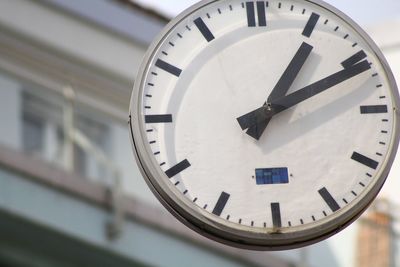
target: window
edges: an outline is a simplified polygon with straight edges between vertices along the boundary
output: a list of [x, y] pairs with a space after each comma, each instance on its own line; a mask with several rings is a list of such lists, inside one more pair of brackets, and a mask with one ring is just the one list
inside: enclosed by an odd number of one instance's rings
[[[66, 168], [66, 163], [67, 159], [65, 153], [65, 138], [63, 120], [63, 107], [64, 101], [61, 96], [44, 94], [43, 96], [40, 91], [25, 90], [22, 97], [23, 115], [23, 128], [22, 141], [24, 151], [32, 155], [39, 157], [60, 167]], [[109, 145], [110, 131], [108, 125], [91, 116], [94, 113], [86, 112], [78, 107], [74, 115], [74, 129], [81, 132], [91, 143], [106, 154], [109, 150]], [[104, 178], [108, 175], [105, 170], [96, 160], [94, 156], [76, 143], [73, 144], [73, 171], [85, 177], [98, 178]]]

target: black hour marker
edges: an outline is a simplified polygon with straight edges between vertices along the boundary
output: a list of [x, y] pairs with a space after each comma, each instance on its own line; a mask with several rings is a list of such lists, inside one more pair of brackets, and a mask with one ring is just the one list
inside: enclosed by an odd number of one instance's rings
[[170, 114], [162, 114], [160, 115], [145, 115], [145, 123], [171, 123], [172, 121], [172, 115]]
[[325, 187], [321, 189], [318, 192], [321, 196], [323, 199], [327, 204], [332, 211], [333, 212], [334, 212], [340, 209], [340, 207], [336, 201]]
[[191, 165], [187, 159], [185, 159], [176, 165], [172, 167], [165, 172], [168, 177], [171, 178], [173, 177], [184, 170], [191, 166]]
[[278, 203], [271, 203], [271, 211], [272, 215], [273, 227], [280, 228], [282, 225], [281, 221], [280, 204]]
[[182, 70], [160, 59], [158, 59], [154, 65], [165, 71], [169, 73], [178, 77], [179, 77], [182, 71]]
[[[266, 6], [264, 1], [257, 1], [257, 12], [258, 22], [258, 26], [263, 27], [267, 26], [266, 15], [266, 10], [265, 8]], [[256, 14], [255, 9], [254, 2], [246, 2], [247, 19], [248, 23], [248, 27], [255, 27], [257, 26], [256, 19]]]
[[228, 193], [222, 192], [212, 212], [214, 214], [218, 216], [220, 216], [230, 196]]
[[209, 42], [216, 38], [214, 36], [210, 30], [201, 18], [200, 17], [196, 19], [195, 18], [194, 22], [196, 26], [204, 37], [208, 42]]
[[351, 157], [351, 159], [352, 159], [370, 168], [375, 169], [376, 169], [379, 163], [377, 161], [373, 160], [372, 159], [365, 156], [356, 152], [355, 151]]
[[369, 106], [360, 106], [360, 110], [361, 114], [366, 114], [383, 113], [387, 113], [388, 111], [387, 105], [371, 105]]
[[257, 10], [259, 26], [262, 27], [263, 27], [267, 26], [266, 17], [265, 5], [264, 1], [257, 1]]
[[312, 13], [303, 31], [302, 35], [307, 36], [305, 37], [310, 37], [320, 17], [321, 16], [315, 13]]
[[254, 27], [256, 26], [255, 13], [254, 2], [246, 2], [246, 9], [247, 13], [248, 27]]
[[354, 65], [362, 60], [367, 57], [367, 54], [362, 50], [352, 56], [341, 63], [344, 68], [348, 68]]

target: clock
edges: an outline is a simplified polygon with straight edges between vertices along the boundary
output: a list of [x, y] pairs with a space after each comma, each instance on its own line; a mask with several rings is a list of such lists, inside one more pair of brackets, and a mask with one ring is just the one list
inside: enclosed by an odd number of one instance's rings
[[348, 17], [330, 5], [317, 0], [273, 0], [267, 1], [209, 0], [200, 2], [182, 13], [170, 23], [149, 48], [137, 77], [131, 99], [129, 122], [134, 153], [144, 178], [150, 188], [163, 205], [179, 220], [202, 235], [231, 246], [260, 250], [277, 250], [301, 247], [324, 239], [338, 232], [355, 220], [371, 203], [383, 185], [395, 156], [399, 139], [398, 93], [393, 75], [381, 52], [365, 32]]

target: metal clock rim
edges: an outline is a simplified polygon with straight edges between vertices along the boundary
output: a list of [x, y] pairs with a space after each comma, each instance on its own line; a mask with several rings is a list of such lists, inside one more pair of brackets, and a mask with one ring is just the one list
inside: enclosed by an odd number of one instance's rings
[[[136, 79], [130, 103], [129, 118], [130, 137], [135, 156], [142, 174], [150, 189], [167, 210], [184, 224], [193, 230], [216, 241], [236, 247], [257, 250], [271, 250], [292, 249], [311, 244], [326, 238], [340, 231], [357, 219], [376, 197], [385, 181], [395, 157], [395, 152], [399, 142], [400, 118], [398, 112], [400, 102], [395, 79], [385, 58], [379, 48], [366, 32], [349, 17], [334, 7], [320, 0], [302, 0], [321, 7], [329, 12], [334, 13], [356, 31], [359, 35], [370, 47], [382, 65], [390, 85], [394, 103], [394, 134], [390, 151], [374, 187], [364, 198], [359, 201], [357, 205], [336, 217], [344, 223], [338, 226], [332, 220], [319, 229], [308, 229], [289, 234], [268, 234], [269, 238], [265, 239], [266, 235], [240, 231], [212, 221], [198, 213], [192, 208], [188, 206], [180, 199], [176, 195], [167, 193], [154, 178], [155, 175], [162, 176], [161, 170], [151, 170], [155, 167], [144, 143], [143, 119], [141, 115], [140, 90], [143, 85], [145, 75], [156, 50], [164, 41], [177, 24], [201, 8], [222, 0], [203, 0], [184, 11], [169, 23], [152, 43], [146, 53]], [[293, 243], [285, 242], [289, 235]]]

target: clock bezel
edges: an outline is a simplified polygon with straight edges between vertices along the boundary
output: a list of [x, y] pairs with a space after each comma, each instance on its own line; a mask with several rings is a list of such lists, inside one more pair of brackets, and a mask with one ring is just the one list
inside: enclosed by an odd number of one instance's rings
[[[202, 210], [186, 199], [184, 195], [179, 196], [173, 192], [172, 186], [166, 184], [167, 188], [163, 188], [162, 184], [167, 177], [156, 162], [147, 143], [146, 133], [144, 127], [144, 120], [142, 114], [143, 106], [141, 102], [145, 79], [156, 52], [164, 43], [176, 25], [198, 10], [206, 6], [221, 1], [219, 0], [203, 0], [183, 12], [169, 23], [153, 42], [147, 51], [140, 67], [134, 87], [130, 103], [129, 120], [130, 135], [135, 157], [142, 175], [152, 192], [168, 211], [184, 224], [195, 231], [213, 240], [235, 247], [257, 250], [277, 250], [299, 248], [322, 240], [339, 232], [358, 218], [368, 207], [378, 194], [388, 175], [396, 154], [399, 141], [399, 119], [398, 109], [400, 101], [395, 79], [387, 62], [381, 51], [368, 34], [349, 17], [334, 7], [320, 0], [303, 0], [320, 7], [336, 15], [351, 27], [366, 42], [382, 65], [389, 84], [394, 108], [393, 119], [393, 137], [388, 149], [389, 153], [376, 176], [376, 181], [373, 187], [361, 197], [359, 201], [352, 206], [344, 208], [335, 215], [328, 216], [329, 220], [324, 218], [321, 223], [314, 223], [315, 227], [291, 232], [281, 233], [272, 229], [263, 233], [251, 231], [248, 226], [228, 227], [230, 223], [220, 218], [213, 220], [204, 215]], [[301, 225], [292, 229], [301, 229]]]

